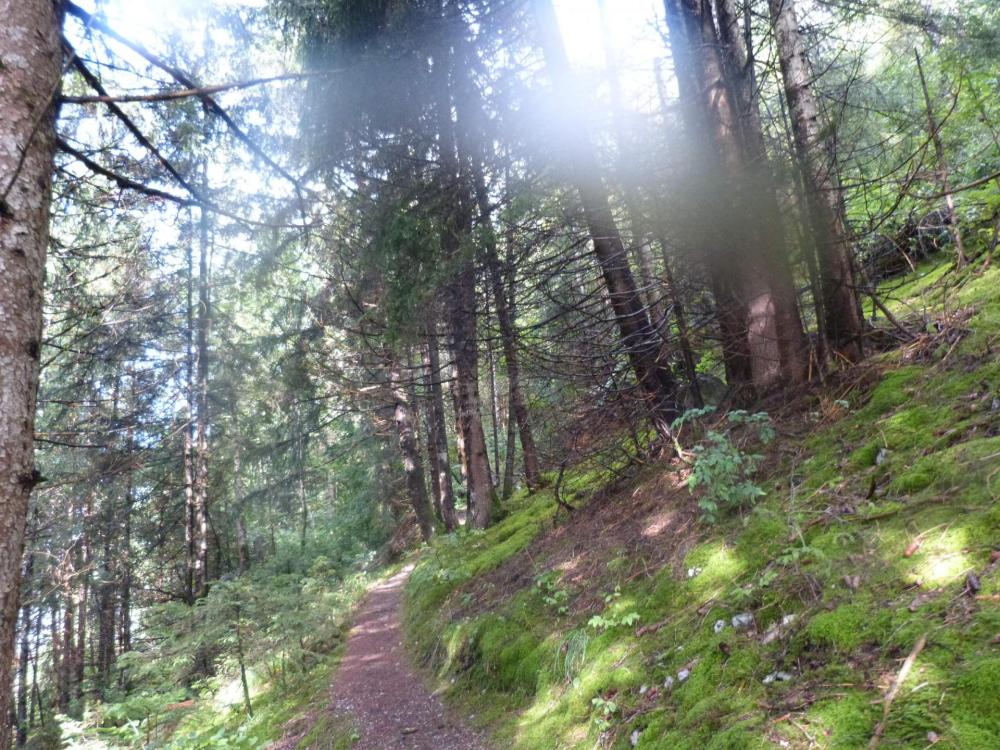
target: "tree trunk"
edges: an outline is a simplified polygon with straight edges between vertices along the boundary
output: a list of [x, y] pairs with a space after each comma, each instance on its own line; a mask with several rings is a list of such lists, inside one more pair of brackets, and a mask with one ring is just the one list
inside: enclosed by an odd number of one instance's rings
[[242, 631], [241, 610], [241, 606], [235, 607], [235, 637], [237, 649], [237, 655], [244, 705], [248, 716], [252, 718], [254, 714], [252, 705], [246, 666]]
[[208, 385], [209, 373], [209, 340], [211, 324], [209, 223], [206, 211], [201, 208], [199, 216], [199, 257], [197, 339], [197, 409], [195, 447], [195, 459], [194, 506], [196, 535], [196, 550], [194, 591], [197, 598], [203, 597], [207, 592], [208, 568], [208, 481], [209, 448], [208, 441], [209, 399]]
[[439, 458], [437, 450], [437, 420], [435, 414], [435, 405], [433, 399], [430, 370], [426, 346], [423, 352], [423, 384], [426, 407], [423, 413], [425, 421], [424, 428], [425, 445], [430, 475], [431, 504], [436, 519], [443, 524], [443, 511], [441, 497], [441, 475]]
[[[83, 531], [81, 535], [79, 563], [77, 566], [76, 607], [76, 628], [73, 664], [73, 690], [72, 697], [76, 703], [74, 707], [78, 715], [82, 716], [83, 705], [82, 700], [84, 695], [83, 690], [86, 673], [86, 662], [88, 627], [88, 605], [90, 598], [90, 573], [92, 558], [89, 540], [94, 492], [88, 495], [83, 524]], [[73, 643], [72, 633], [69, 641]]]
[[306, 546], [309, 520], [309, 508], [305, 484], [306, 464], [306, 449], [305, 428], [301, 420], [300, 407], [297, 403], [296, 407], [295, 428], [297, 434], [295, 440], [295, 459], [297, 479], [296, 481], [300, 515], [300, 549], [304, 550]]
[[234, 503], [236, 511], [236, 525], [238, 572], [241, 576], [249, 570], [250, 562], [249, 549], [244, 511], [243, 489], [242, 482], [242, 461], [241, 438], [238, 417], [238, 407], [234, 407], [233, 421], [235, 436], [234, 444], [233, 481]]
[[[618, 181], [621, 187], [631, 235], [631, 244], [642, 285], [641, 293], [644, 297], [652, 326], [666, 344], [668, 337], [663, 301], [663, 290], [657, 279], [654, 271], [653, 260], [644, 226], [639, 193], [629, 172], [639, 157], [635, 152], [635, 145], [625, 121], [625, 111], [622, 99], [616, 52], [609, 34], [602, 34], [601, 38], [609, 87], [613, 121], [618, 151]], [[606, 0], [598, 0], [602, 23], [608, 26]], [[667, 355], [667, 348], [665, 344], [663, 354]]]
[[950, 232], [956, 249], [956, 266], [961, 269], [967, 262], [953, 197], [949, 187], [949, 169], [942, 140], [940, 136], [940, 127], [936, 120], [919, 52], [914, 48], [915, 57], [927, 113], [929, 134], [934, 145], [936, 158], [938, 163], [938, 179], [940, 190], [944, 195]]
[[[711, 266], [715, 291], [738, 302], [734, 305], [726, 299], [721, 317], [724, 341], [732, 336], [736, 324], [732, 317], [736, 310], [745, 315], [749, 362], [755, 388], [764, 392], [784, 383], [804, 380], [807, 370], [807, 350], [779, 212], [753, 101], [741, 101], [750, 94], [732, 82], [732, 71], [740, 65], [739, 44], [725, 44], [717, 31], [711, 7], [697, 0], [665, 0], [664, 4], [682, 95], [688, 102], [686, 113], [693, 137], [703, 139], [698, 145], [704, 160], [713, 202], [726, 208], [711, 217], [714, 227]], [[746, 236], [744, 252], [738, 253], [732, 245], [732, 237]]]
[[508, 402], [504, 460], [501, 489], [501, 499], [506, 500], [513, 495], [516, 446], [516, 422], [513, 415], [514, 403], [513, 386], [508, 379]]
[[429, 450], [434, 451], [437, 477], [436, 488], [441, 515], [446, 531], [450, 533], [458, 527], [455, 509], [455, 498], [452, 483], [442, 383], [443, 372], [441, 368], [435, 315], [435, 319], [428, 325], [427, 342], [427, 374], [430, 385], [430, 405], [428, 419], [432, 426], [428, 433], [430, 444]]
[[101, 578], [97, 593], [97, 620], [98, 640], [95, 664], [95, 687], [98, 698], [103, 700], [110, 683], [110, 676], [115, 657], [116, 633], [116, 585], [113, 574], [112, 541], [115, 535], [115, 510], [111, 497], [106, 497], [105, 520], [103, 535], [103, 551], [101, 563]]
[[823, 326], [821, 333], [839, 355], [852, 362], [861, 359], [864, 326], [857, 294], [850, 238], [841, 212], [842, 196], [836, 172], [835, 155], [826, 137], [817, 100], [812, 89], [812, 75], [796, 16], [794, 0], [768, 0], [791, 122], [798, 165], [804, 185], [813, 245], [817, 259]]
[[187, 604], [193, 604], [196, 598], [197, 534], [194, 476], [194, 454], [192, 441], [193, 415], [189, 414], [188, 424], [185, 425], [183, 437], [183, 477], [185, 501], [184, 526], [185, 536], [185, 566], [184, 597]]
[[[489, 378], [490, 398], [490, 423], [493, 451], [493, 460], [492, 465], [495, 471], [499, 472], [500, 462], [500, 442], [499, 438], [501, 419], [498, 391], [496, 355], [492, 336], [488, 336], [486, 341], [487, 349], [487, 370]], [[487, 305], [487, 317], [489, 314], [489, 309]], [[499, 481], [498, 475], [494, 483]]]
[[478, 374], [478, 344], [476, 335], [475, 284], [474, 271], [470, 264], [466, 266], [452, 283], [449, 297], [450, 307], [449, 311], [456, 376], [454, 387], [468, 470], [467, 480], [471, 515], [466, 521], [474, 528], [485, 528], [491, 523], [494, 491], [481, 414]]
[[[59, 712], [65, 713], [65, 708], [68, 703], [68, 694], [66, 678], [66, 664], [68, 657], [67, 649], [63, 639], [60, 634], [60, 624], [63, 620], [63, 631], [65, 614], [60, 606], [60, 599], [58, 595], [53, 596], [53, 602], [50, 623], [50, 641], [52, 645], [52, 668], [54, 680], [55, 696], [54, 703]], [[68, 598], [64, 597], [64, 601], [68, 602]]]
[[435, 75], [436, 116], [439, 136], [440, 186], [444, 204], [442, 238], [443, 256], [457, 265], [446, 291], [448, 319], [456, 374], [454, 388], [458, 432], [464, 447], [470, 517], [466, 520], [473, 528], [486, 528], [491, 521], [494, 491], [482, 421], [478, 376], [478, 354], [475, 268], [471, 258], [458, 258], [463, 248], [463, 239], [470, 235], [472, 229], [471, 212], [475, 184], [464, 171], [453, 117], [450, 76], [453, 62], [450, 46], [443, 45], [436, 52], [434, 69]]
[[392, 396], [394, 400], [394, 421], [397, 429], [399, 446], [402, 456], [408, 497], [416, 516], [421, 535], [425, 542], [430, 540], [433, 532], [433, 518], [430, 501], [427, 495], [422, 461], [419, 448], [415, 434], [409, 393], [403, 380], [400, 366], [394, 359], [389, 366], [389, 376]]
[[[28, 722], [29, 728], [34, 727], [37, 721], [44, 723], [44, 717], [38, 683], [38, 674], [40, 666], [40, 659], [42, 639], [43, 611], [41, 603], [38, 605], [34, 622], [33, 652], [34, 656], [31, 663], [31, 695]], [[54, 647], [54, 642], [49, 646]]]
[[[32, 608], [30, 604], [26, 602], [22, 607], [22, 621], [17, 673], [17, 696], [15, 725], [16, 731], [16, 746], [20, 748], [24, 746], [27, 740], [29, 695], [28, 688], [28, 670], [31, 657], [30, 648], [30, 643]], [[34, 551], [29, 551], [24, 567], [23, 580], [26, 585], [24, 594], [27, 594], [27, 586], [31, 584], [34, 565]]]
[[[524, 456], [525, 481], [530, 490], [537, 490], [541, 484], [541, 474], [534, 434], [521, 383], [516, 320], [514, 306], [505, 293], [503, 277], [498, 251], [494, 219], [484, 169], [484, 161], [487, 155], [485, 141], [488, 122], [484, 115], [482, 96], [471, 76], [476, 61], [471, 45], [460, 36], [463, 41], [460, 45], [461, 67], [466, 73], [460, 79], [461, 90], [456, 103], [459, 119], [457, 146], [472, 175], [474, 196], [480, 225], [487, 230], [484, 234], [482, 245], [487, 273], [501, 335], [501, 344], [507, 371], [510, 392], [513, 396], [512, 407]], [[494, 455], [494, 467], [499, 471], [499, 454]]]
[[[567, 117], [567, 122], [574, 132], [566, 133], [574, 148], [574, 155], [564, 165], [578, 191], [596, 256], [600, 266], [620, 336], [653, 424], [662, 436], [670, 435], [672, 422], [680, 413], [677, 401], [677, 384], [671, 371], [661, 363], [660, 340], [651, 324], [630, 268], [625, 248], [611, 210], [592, 142], [585, 126], [585, 114], [582, 110]], [[536, 0], [535, 7], [544, 56], [554, 84], [566, 94], [566, 101], [580, 102], [582, 96], [574, 82], [558, 27], [556, 16], [550, 0]]]
[[[12, 704], [10, 668], [14, 661], [20, 578], [28, 498], [37, 478], [33, 458], [33, 442], [42, 332], [42, 291], [48, 235], [55, 137], [54, 122], [60, 75], [60, 20], [56, 4], [48, 0], [0, 0], [0, 56], [4, 57], [0, 70], [0, 223], [0, 297], [4, 309], [0, 319], [0, 715], [5, 723]], [[10, 736], [0, 730], [0, 750], [10, 748]]]
[[[541, 482], [538, 455], [529, 413], [522, 390], [518, 346], [518, 334], [515, 326], [513, 312], [508, 303], [495, 241], [491, 239], [484, 243], [487, 268], [501, 335], [501, 341], [508, 378], [511, 410], [516, 423], [522, 450], [526, 484], [531, 491], [537, 490]], [[484, 186], [478, 190], [481, 215], [485, 213], [488, 219], [488, 200]]]

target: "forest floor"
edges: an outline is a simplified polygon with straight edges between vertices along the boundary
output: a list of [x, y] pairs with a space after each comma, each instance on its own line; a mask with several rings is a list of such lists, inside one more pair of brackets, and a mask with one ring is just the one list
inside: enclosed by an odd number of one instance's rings
[[689, 466], [652, 461], [623, 473], [591, 461], [567, 466], [561, 496], [577, 510], [561, 513], [550, 487], [509, 501], [503, 519], [486, 531], [440, 537], [421, 556], [404, 590], [407, 642], [421, 664], [437, 675], [445, 697], [490, 733], [492, 746], [520, 750], [790, 750], [881, 748], [981, 750], [1000, 747], [1000, 394], [1000, 268], [979, 266], [956, 271], [940, 260], [892, 283], [895, 311], [909, 328], [902, 341], [780, 403], [762, 404], [778, 436], [764, 448], [755, 481], [763, 493], [755, 503], [705, 521], [687, 485]]
[[447, 712], [438, 696], [431, 693], [410, 665], [404, 646], [400, 613], [402, 591], [411, 569], [407, 568], [375, 586], [360, 608], [346, 645], [346, 652], [333, 680], [331, 709], [334, 714], [345, 718], [355, 730], [357, 750], [480, 750], [486, 748], [480, 737]]

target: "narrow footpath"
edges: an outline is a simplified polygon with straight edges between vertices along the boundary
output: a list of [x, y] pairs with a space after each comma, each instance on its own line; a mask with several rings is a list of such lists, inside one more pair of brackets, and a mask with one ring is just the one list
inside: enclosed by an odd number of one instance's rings
[[402, 591], [410, 569], [405, 569], [373, 589], [359, 611], [348, 639], [345, 656], [335, 675], [332, 687], [333, 710], [351, 717], [361, 736], [352, 750], [488, 750], [483, 738], [448, 715], [439, 697], [430, 693], [421, 678], [410, 666], [404, 647], [401, 619]]

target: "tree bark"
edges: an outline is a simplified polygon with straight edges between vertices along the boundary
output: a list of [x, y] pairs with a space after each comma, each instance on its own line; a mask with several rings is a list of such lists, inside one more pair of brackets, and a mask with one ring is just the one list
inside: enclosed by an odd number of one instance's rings
[[210, 267], [210, 254], [209, 223], [206, 211], [202, 208], [199, 215], [199, 261], [197, 335], [197, 408], [195, 446], [195, 457], [194, 506], [196, 535], [196, 546], [194, 592], [197, 599], [207, 594], [208, 566], [208, 531], [209, 478], [208, 474], [209, 458], [208, 428], [209, 412], [209, 339], [211, 326]]
[[470, 516], [466, 522], [475, 528], [486, 528], [491, 521], [495, 497], [482, 421], [478, 375], [478, 356], [475, 266], [470, 257], [463, 257], [463, 239], [471, 233], [474, 184], [465, 170], [452, 113], [452, 85], [450, 80], [453, 61], [451, 48], [446, 44], [436, 50], [434, 70], [435, 108], [439, 141], [438, 149], [441, 168], [439, 176], [443, 210], [442, 244], [444, 257], [456, 266], [446, 292], [448, 323], [451, 335], [455, 375], [454, 392], [459, 436], [464, 446]]
[[427, 375], [430, 386], [430, 406], [428, 410], [428, 420], [431, 427], [428, 431], [429, 451], [435, 455], [434, 465], [437, 477], [433, 484], [438, 495], [437, 503], [440, 507], [441, 518], [447, 532], [453, 532], [457, 527], [454, 490], [452, 483], [442, 383], [443, 372], [441, 367], [435, 317], [429, 325], [426, 340], [427, 362]]
[[112, 549], [112, 541], [115, 536], [115, 522], [116, 518], [113, 498], [105, 496], [103, 546], [101, 564], [101, 578], [97, 593], [97, 622], [98, 638], [96, 658], [95, 691], [99, 699], [103, 700], [110, 683], [110, 676], [115, 657], [116, 633], [116, 584], [113, 573], [114, 564]]
[[825, 131], [817, 99], [813, 93], [812, 76], [796, 14], [794, 0], [769, 0], [769, 7], [790, 115], [797, 161], [804, 185], [813, 245], [817, 259], [823, 323], [822, 335], [839, 355], [852, 362], [858, 361], [863, 355], [864, 324], [857, 295], [854, 266], [849, 234], [842, 213], [842, 195], [836, 171], [835, 155]]
[[[567, 134], [575, 153], [564, 165], [578, 192], [596, 257], [600, 266], [620, 337], [652, 422], [661, 435], [669, 436], [672, 422], [681, 413], [677, 402], [677, 384], [670, 369], [660, 362], [660, 340], [651, 324], [631, 270], [621, 236], [611, 210], [607, 193], [582, 110], [570, 114], [566, 122], [574, 131]], [[580, 102], [582, 94], [574, 83], [551, 0], [537, 0], [534, 4], [544, 57], [554, 84], [568, 94], [567, 101]]]
[[[26, 601], [22, 607], [22, 621], [17, 673], [17, 696], [15, 726], [16, 747], [23, 747], [27, 741], [29, 696], [28, 689], [28, 670], [31, 657], [30, 644], [32, 609], [31, 604]], [[26, 585], [24, 594], [28, 594], [26, 586], [30, 586], [34, 567], [34, 551], [29, 551], [24, 566], [23, 580]]]
[[485, 528], [491, 523], [494, 500], [494, 491], [481, 414], [478, 372], [478, 344], [476, 335], [475, 284], [473, 267], [467, 264], [452, 283], [449, 298], [449, 311], [456, 376], [454, 386], [468, 469], [468, 493], [471, 516], [466, 521], [474, 528]]
[[[751, 94], [733, 81], [733, 70], [740, 66], [740, 48], [734, 39], [728, 45], [717, 30], [711, 7], [701, 0], [665, 0], [664, 5], [683, 98], [688, 100], [687, 115], [692, 136], [705, 139], [700, 146], [714, 201], [725, 207], [714, 215], [713, 249], [710, 263], [716, 292], [739, 300], [734, 306], [726, 299], [721, 318], [724, 340], [733, 336], [733, 311], [744, 313], [749, 361], [754, 386], [760, 391], [768, 391], [786, 382], [800, 382], [807, 376], [807, 350], [777, 202], [753, 101], [742, 101]], [[733, 237], [746, 236], [744, 252], [738, 253], [731, 246]]]
[[[508, 302], [495, 241], [491, 240], [485, 243], [487, 270], [501, 335], [501, 341], [507, 373], [509, 388], [511, 415], [516, 423], [522, 451], [526, 485], [533, 491], [538, 489], [541, 483], [541, 474], [531, 421], [521, 384], [520, 360], [518, 350], [518, 334], [515, 326], [513, 313]], [[480, 196], [480, 211], [484, 209], [485, 195]]]
[[[663, 289], [657, 281], [647, 235], [645, 231], [639, 195], [630, 172], [638, 156], [634, 149], [634, 144], [625, 121], [625, 111], [622, 99], [617, 57], [610, 35], [604, 33], [601, 38], [609, 87], [613, 121], [618, 150], [617, 177], [621, 188], [631, 236], [631, 244], [642, 285], [641, 293], [644, 297], [651, 324], [664, 342], [662, 357], [668, 354], [666, 343], [668, 339], [663, 301]], [[603, 24], [608, 25], [606, 0], [597, 0]]]
[[[0, 112], [4, 113], [0, 119], [0, 716], [5, 724], [12, 705], [10, 667], [14, 661], [15, 634], [28, 497], [38, 477], [34, 467], [33, 442], [42, 334], [42, 301], [55, 141], [55, 115], [60, 75], [60, 16], [52, 0], [0, 0]], [[0, 750], [10, 748], [10, 733], [0, 730]]]
[[236, 513], [236, 524], [238, 573], [243, 576], [250, 568], [250, 559], [249, 548], [244, 511], [241, 438], [238, 416], [238, 404], [233, 408], [233, 421], [235, 437], [234, 444], [233, 475], [233, 484], [234, 502]]
[[410, 396], [403, 379], [400, 365], [394, 361], [389, 366], [389, 377], [394, 406], [394, 421], [397, 429], [399, 446], [402, 456], [408, 497], [415, 513], [422, 538], [425, 542], [430, 540], [433, 532], [433, 518], [430, 501], [427, 495], [422, 460], [415, 433]]

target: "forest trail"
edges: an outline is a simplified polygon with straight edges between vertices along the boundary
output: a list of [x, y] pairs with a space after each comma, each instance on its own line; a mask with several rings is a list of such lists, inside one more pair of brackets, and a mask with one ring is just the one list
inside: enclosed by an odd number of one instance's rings
[[428, 691], [423, 681], [410, 665], [404, 648], [401, 618], [402, 590], [412, 567], [407, 568], [374, 588], [361, 606], [348, 640], [345, 656], [335, 675], [332, 687], [333, 710], [352, 718], [361, 736], [353, 750], [486, 750], [487, 746], [479, 735], [448, 716], [440, 699]]

